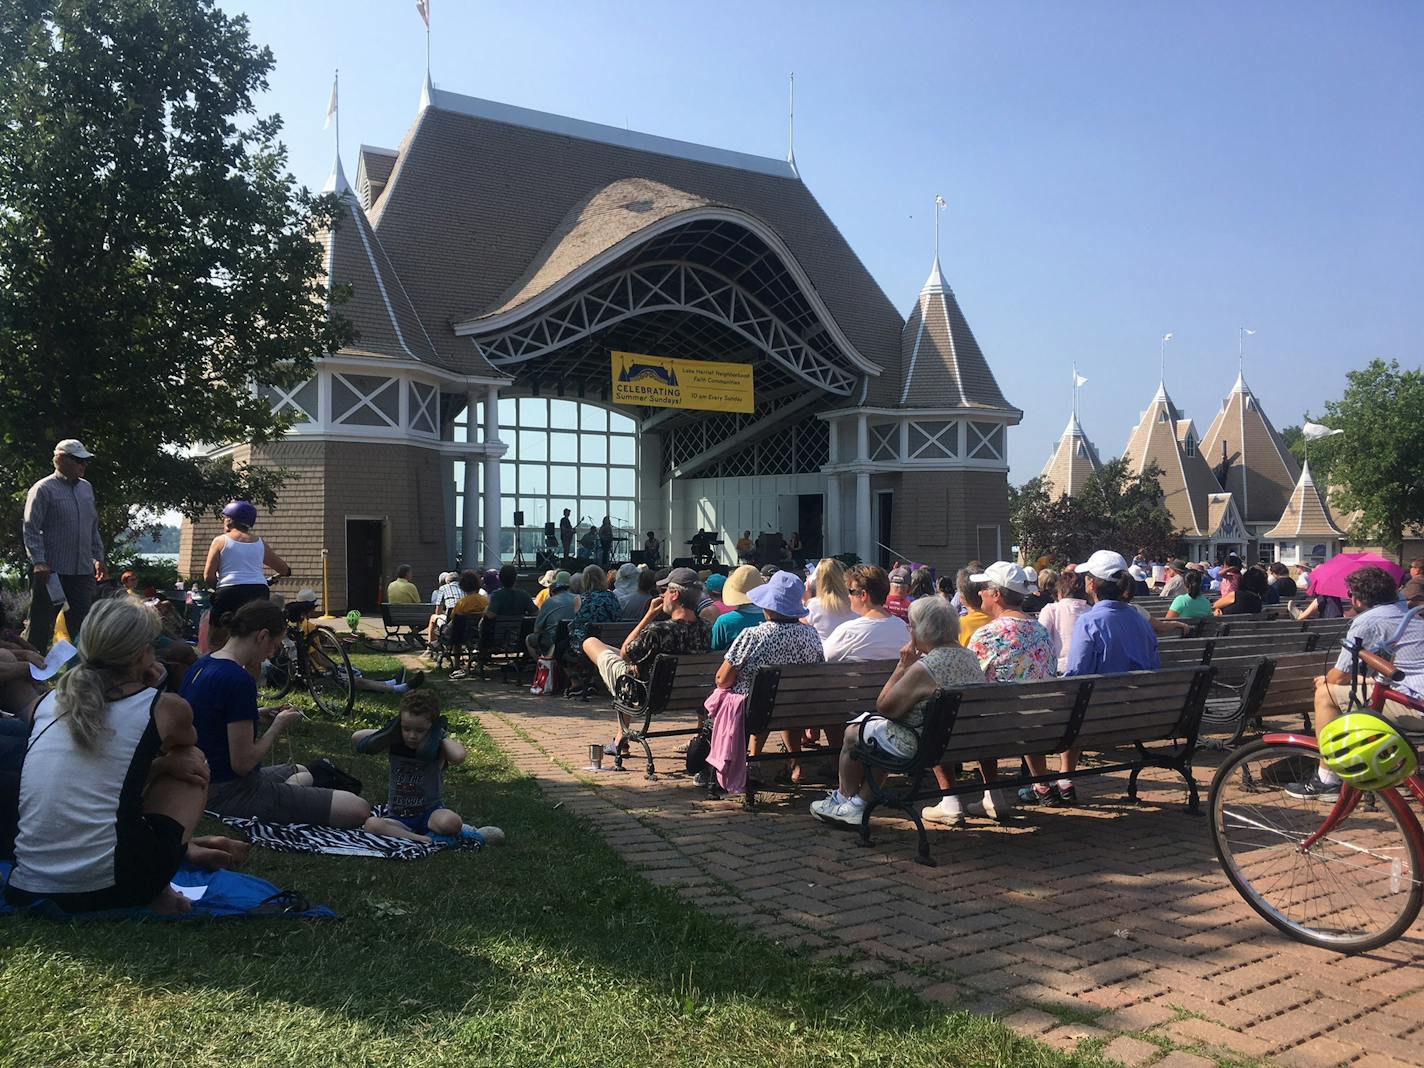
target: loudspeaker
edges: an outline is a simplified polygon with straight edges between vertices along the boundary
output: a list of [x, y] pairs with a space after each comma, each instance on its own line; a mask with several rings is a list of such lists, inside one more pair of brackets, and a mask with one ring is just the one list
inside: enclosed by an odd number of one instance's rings
[[556, 534], [556, 524], [552, 521], [547, 521], [544, 525], [544, 533], [547, 538], [554, 538]]
[[520, 527], [524, 526], [525, 513], [521, 510], [514, 511], [513, 520], [513, 526]]
[[629, 561], [635, 565], [646, 564], [650, 564], [649, 555], [645, 550], [632, 550], [629, 554]]
[[671, 563], [671, 567], [685, 567], [692, 568], [696, 567], [694, 558], [690, 557], [674, 558]]

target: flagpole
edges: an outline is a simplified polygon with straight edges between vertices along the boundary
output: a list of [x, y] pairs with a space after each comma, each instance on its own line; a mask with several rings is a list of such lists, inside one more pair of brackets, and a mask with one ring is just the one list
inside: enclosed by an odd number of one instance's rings
[[431, 29], [427, 15], [426, 23], [427, 51], [427, 81], [430, 81], [431, 65]]
[[336, 155], [338, 160], [340, 159], [340, 128], [339, 105], [339, 68], [335, 70], [333, 93], [333, 97], [335, 104], [334, 118], [335, 140]]
[[1076, 368], [1076, 362], [1072, 364], [1073, 379], [1072, 402], [1072, 412], [1075, 424], [1078, 418], [1078, 374]]

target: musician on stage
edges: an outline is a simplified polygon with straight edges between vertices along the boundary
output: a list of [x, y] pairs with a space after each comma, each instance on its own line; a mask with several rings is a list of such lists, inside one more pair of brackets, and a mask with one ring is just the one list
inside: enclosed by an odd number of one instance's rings
[[709, 566], [716, 561], [710, 546], [715, 537], [711, 534], [700, 527], [697, 532], [689, 542], [693, 558], [698, 566]]
[[660, 541], [655, 537], [655, 532], [650, 530], [647, 535], [644, 545], [644, 551], [647, 565], [655, 569], [658, 565], [660, 553]]
[[570, 520], [571, 509], [565, 508], [559, 526], [559, 533], [564, 557], [572, 557], [575, 533], [575, 526]]
[[606, 569], [610, 566], [612, 555], [612, 546], [614, 535], [610, 516], [605, 515], [598, 529], [599, 555], [599, 565]]

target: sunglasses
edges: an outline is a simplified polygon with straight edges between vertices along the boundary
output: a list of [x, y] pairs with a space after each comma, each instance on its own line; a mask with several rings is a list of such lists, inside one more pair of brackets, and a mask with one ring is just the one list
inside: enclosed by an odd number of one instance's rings
[[863, 588], [848, 587], [848, 595], [853, 596], [861, 595], [865, 592]]

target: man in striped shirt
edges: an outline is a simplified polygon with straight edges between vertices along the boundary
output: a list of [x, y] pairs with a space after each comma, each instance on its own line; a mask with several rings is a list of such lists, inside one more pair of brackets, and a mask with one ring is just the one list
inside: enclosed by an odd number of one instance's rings
[[93, 602], [98, 582], [105, 578], [104, 548], [99, 531], [93, 487], [82, 477], [93, 454], [77, 439], [64, 439], [56, 445], [53, 458], [55, 473], [35, 483], [28, 492], [23, 519], [23, 540], [32, 565], [32, 600], [30, 614], [29, 640], [38, 650], [47, 650], [52, 640], [58, 608], [51, 591], [51, 577], [57, 577], [66, 609], [66, 622], [72, 640], [78, 642], [81, 625]]

